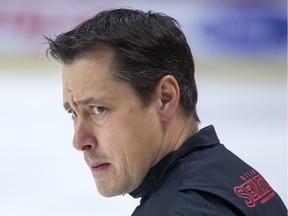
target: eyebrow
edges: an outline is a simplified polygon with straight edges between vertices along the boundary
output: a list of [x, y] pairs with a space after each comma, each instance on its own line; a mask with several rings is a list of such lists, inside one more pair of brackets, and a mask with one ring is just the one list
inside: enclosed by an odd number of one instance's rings
[[[102, 98], [97, 99], [95, 98], [90, 97], [82, 100], [75, 101], [77, 102], [74, 103], [78, 106], [81, 106], [89, 104], [97, 103], [105, 101], [105, 100], [106, 99]], [[69, 102], [65, 102], [63, 105], [65, 110], [69, 111], [71, 108], [71, 106]]]

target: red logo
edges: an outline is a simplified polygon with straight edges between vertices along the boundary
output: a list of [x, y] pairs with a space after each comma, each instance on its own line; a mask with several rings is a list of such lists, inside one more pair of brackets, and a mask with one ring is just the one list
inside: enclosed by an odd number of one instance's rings
[[239, 198], [243, 198], [247, 206], [251, 208], [255, 207], [258, 200], [261, 204], [267, 203], [266, 202], [275, 196], [275, 192], [261, 174], [260, 174], [255, 170], [254, 169], [247, 172], [241, 176], [239, 177], [245, 182], [239, 186], [234, 187], [234, 191]]

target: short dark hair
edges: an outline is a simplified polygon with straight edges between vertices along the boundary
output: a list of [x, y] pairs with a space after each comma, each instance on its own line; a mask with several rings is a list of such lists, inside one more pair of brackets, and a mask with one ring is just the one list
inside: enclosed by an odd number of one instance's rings
[[88, 53], [106, 49], [114, 51], [115, 58], [113, 74], [115, 78], [119, 79], [128, 83], [132, 86], [142, 102], [147, 105], [150, 103], [153, 91], [162, 77], [166, 75], [170, 75], [174, 76], [178, 83], [180, 90], [180, 104], [183, 109], [186, 116], [191, 116], [199, 123], [199, 119], [196, 111], [197, 95], [197, 91], [194, 74], [195, 69], [193, 57], [185, 36], [181, 30], [179, 24], [175, 19], [164, 14], [150, 11], [146, 12], [138, 10], [121, 8], [112, 10], [103, 11], [80, 24], [70, 31], [61, 34], [54, 39], [46, 37], [49, 47], [46, 51], [46, 54], [63, 63], [68, 64]]

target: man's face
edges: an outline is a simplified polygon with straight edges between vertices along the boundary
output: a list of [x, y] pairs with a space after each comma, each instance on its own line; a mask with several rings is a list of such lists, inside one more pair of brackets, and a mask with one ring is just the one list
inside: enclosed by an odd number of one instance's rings
[[107, 51], [88, 54], [82, 58], [70, 64], [64, 65], [63, 70], [63, 81], [64, 105], [68, 112], [72, 113], [75, 131], [73, 141], [74, 147], [84, 153], [84, 158], [92, 173], [99, 193], [106, 197], [127, 193], [135, 189], [142, 181], [149, 170], [159, 159], [162, 141], [161, 132], [161, 127], [157, 109], [157, 104], [156, 100], [152, 100], [150, 106], [144, 108], [129, 84], [115, 80], [111, 74], [111, 65], [113, 58], [112, 53]]

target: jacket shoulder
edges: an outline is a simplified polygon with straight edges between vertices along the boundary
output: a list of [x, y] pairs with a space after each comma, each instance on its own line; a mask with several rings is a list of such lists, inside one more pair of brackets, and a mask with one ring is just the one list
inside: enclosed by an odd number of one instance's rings
[[[224, 211], [226, 215], [254, 215], [286, 215], [286, 209], [280, 198], [260, 173], [247, 164], [220, 144], [212, 148], [192, 154], [185, 158], [180, 168], [181, 170], [181, 183], [179, 189], [179, 196], [186, 200], [190, 197], [196, 197], [204, 202], [206, 202], [205, 205], [217, 207], [218, 210]], [[231, 211], [231, 214], [230, 214], [225, 211]], [[218, 215], [222, 215], [220, 211]]]

